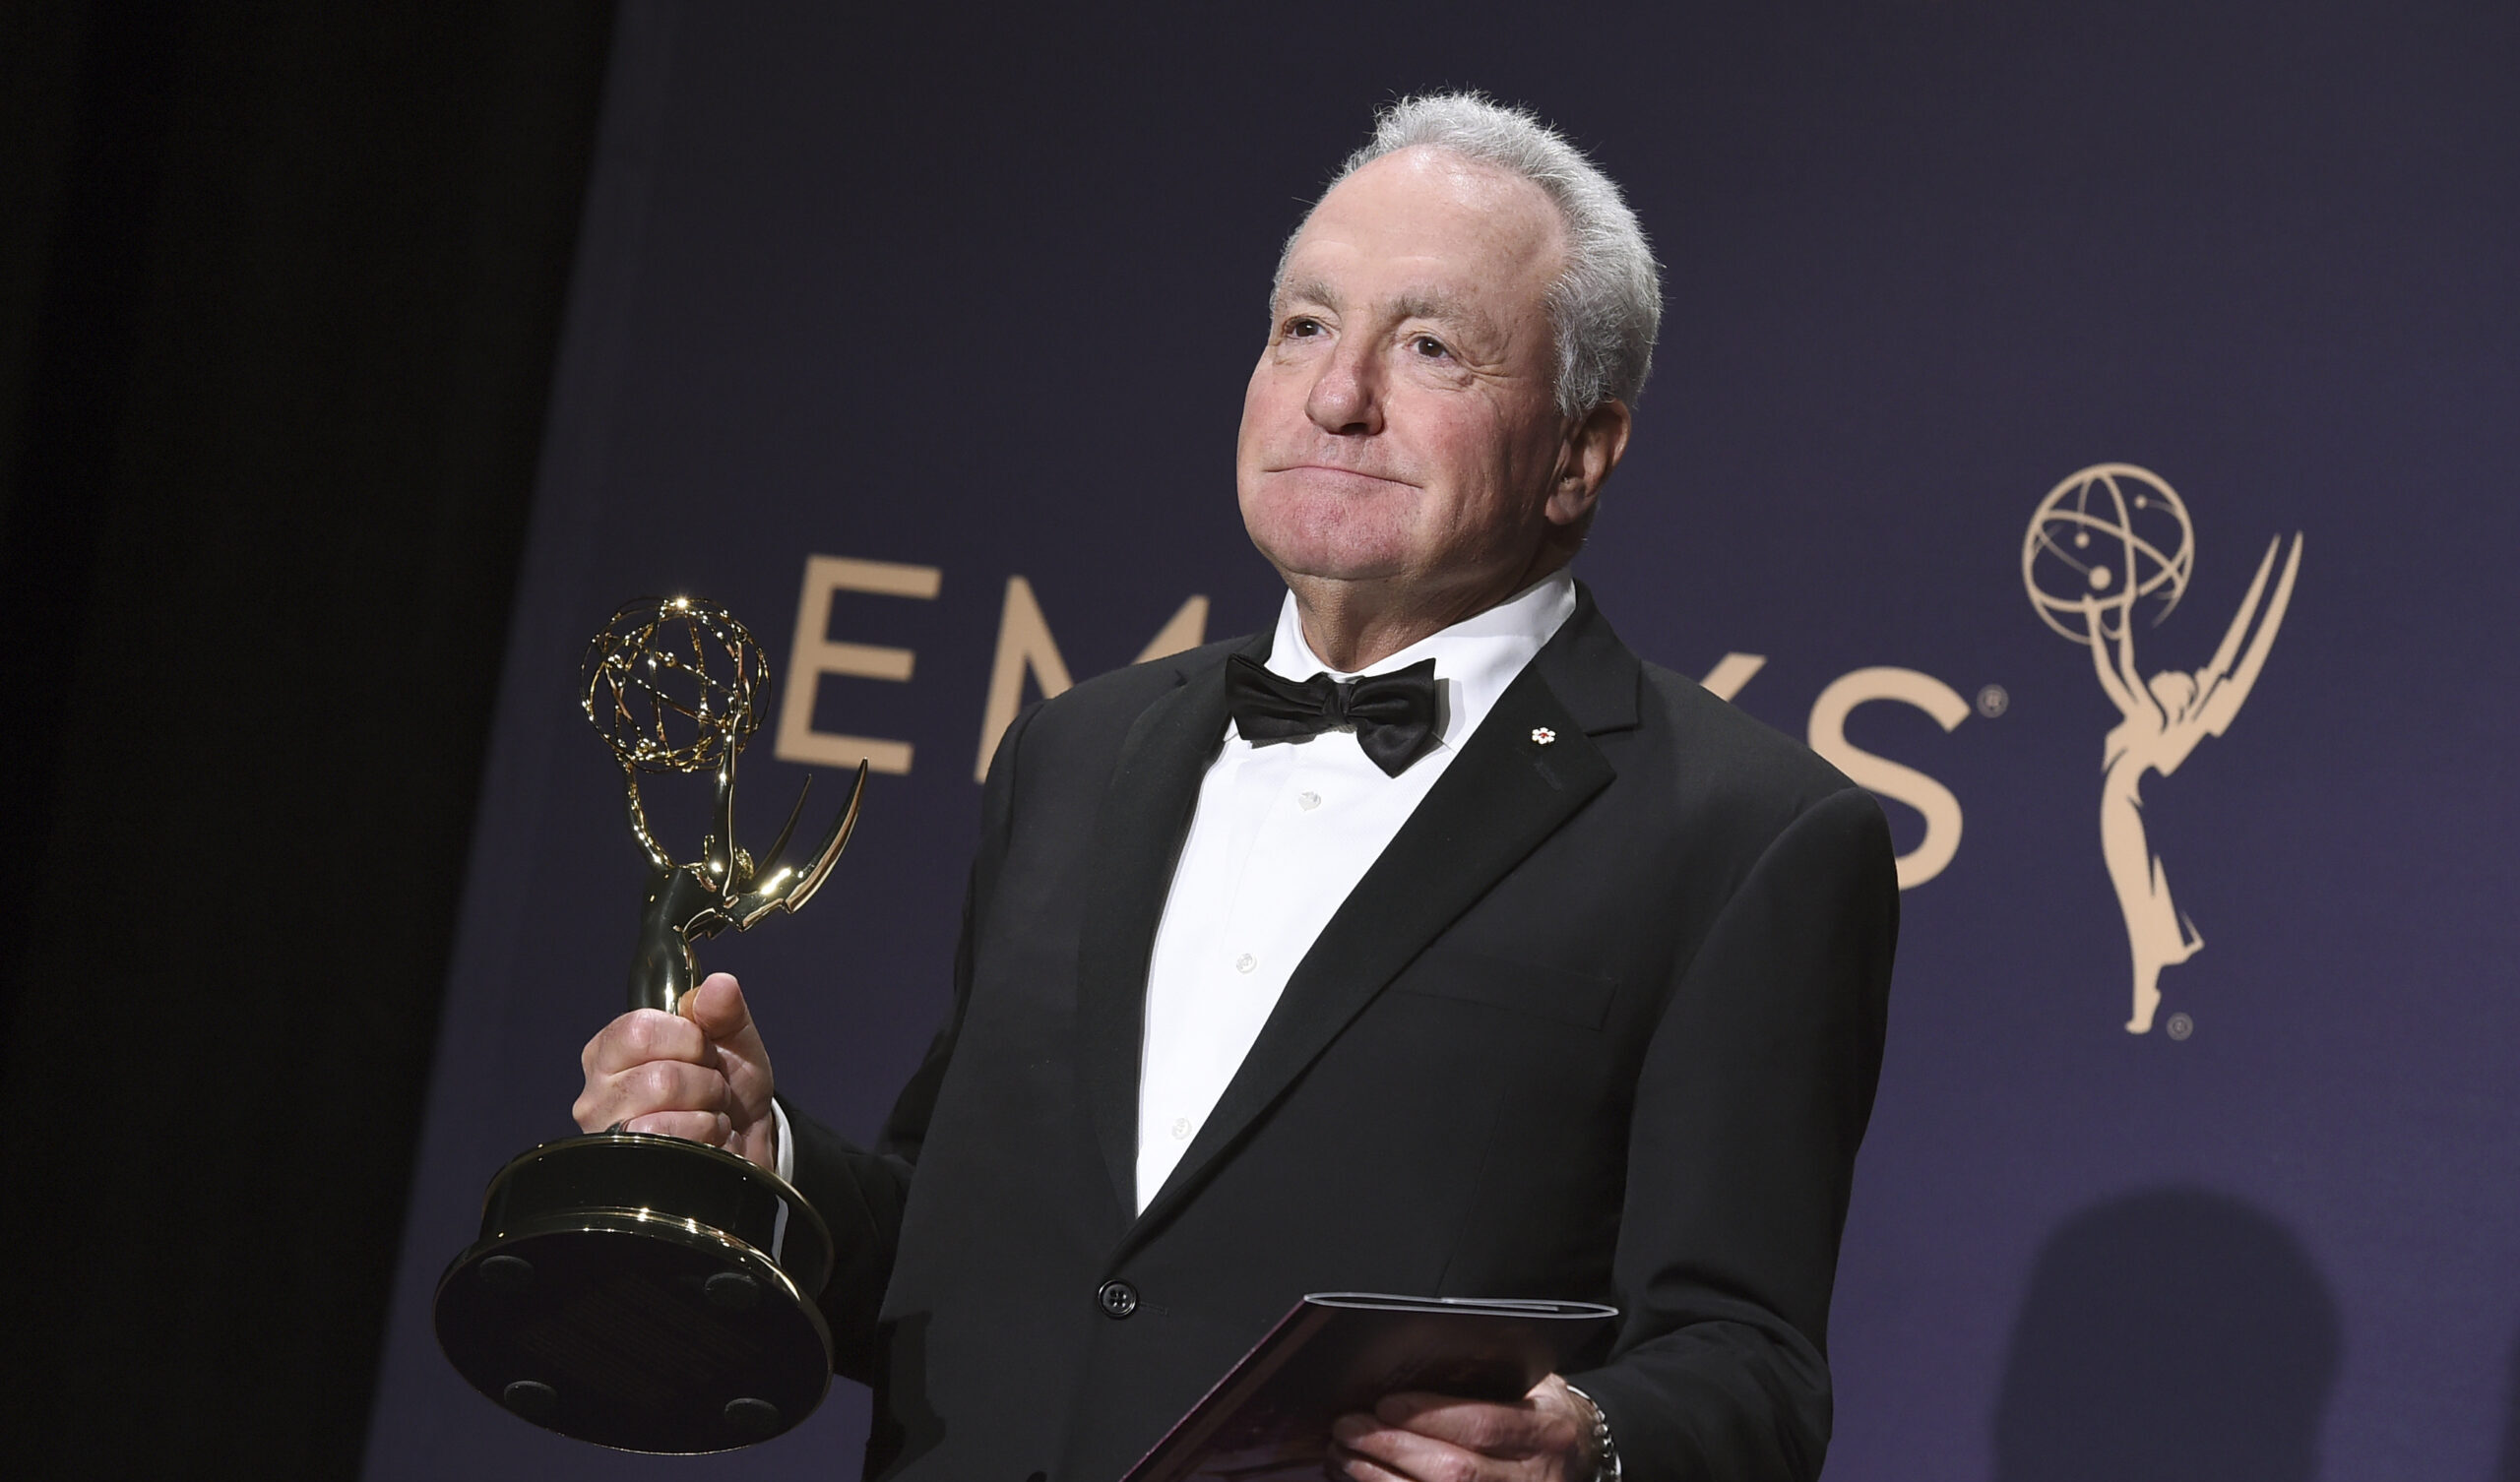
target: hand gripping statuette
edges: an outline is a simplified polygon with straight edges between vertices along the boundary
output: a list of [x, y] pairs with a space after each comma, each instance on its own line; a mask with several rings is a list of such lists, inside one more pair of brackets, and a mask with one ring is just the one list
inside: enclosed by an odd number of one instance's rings
[[[814, 1302], [834, 1264], [834, 1243], [820, 1216], [785, 1180], [723, 1148], [620, 1129], [544, 1143], [512, 1160], [489, 1184], [479, 1239], [451, 1265], [437, 1288], [435, 1318], [441, 1348], [469, 1383], [524, 1418], [565, 1435], [632, 1451], [702, 1452], [747, 1445], [787, 1431], [819, 1405], [831, 1379], [831, 1338]], [[693, 943], [801, 907], [830, 874], [857, 820], [867, 772], [861, 764], [849, 802], [809, 856], [783, 863], [804, 796], [760, 863], [734, 841], [733, 799], [737, 756], [757, 723], [755, 700], [769, 685], [767, 663], [748, 632], [726, 612], [689, 596], [628, 604], [589, 646], [582, 705], [623, 770], [630, 829], [651, 862], [629, 985], [630, 1008], [676, 1012], [697, 979]], [[641, 792], [642, 774], [706, 772], [716, 781], [709, 827], [696, 859], [678, 863], [656, 838]]]

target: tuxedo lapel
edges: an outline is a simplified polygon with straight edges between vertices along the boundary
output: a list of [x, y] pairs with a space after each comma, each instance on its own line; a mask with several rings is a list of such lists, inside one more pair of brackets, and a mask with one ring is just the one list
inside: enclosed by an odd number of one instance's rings
[[[1184, 674], [1183, 683], [1139, 713], [1123, 742], [1096, 821], [1079, 941], [1077, 981], [1081, 1081], [1097, 1140], [1124, 1211], [1134, 1214], [1138, 1103], [1147, 983], [1153, 945], [1204, 776], [1221, 747], [1228, 716], [1222, 660]], [[1264, 657], [1269, 640], [1265, 632], [1254, 642]]]
[[[1190, 1194], [1212, 1161], [1232, 1144], [1356, 1015], [1424, 948], [1614, 777], [1613, 769], [1588, 733], [1635, 726], [1640, 665], [1594, 612], [1589, 592], [1579, 589], [1578, 611], [1505, 692], [1438, 781], [1338, 910], [1291, 979], [1256, 1041], [1175, 1170], [1130, 1234], [1133, 1241]], [[1134, 961], [1139, 988], [1167, 878], [1158, 885]], [[1133, 1167], [1135, 1062], [1132, 1058], [1130, 1161]]]

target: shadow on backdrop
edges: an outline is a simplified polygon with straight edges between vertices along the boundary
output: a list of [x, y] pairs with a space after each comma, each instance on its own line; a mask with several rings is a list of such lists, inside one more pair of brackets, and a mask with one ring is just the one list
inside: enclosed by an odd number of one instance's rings
[[2515, 1334], [2508, 1372], [2508, 1395], [2497, 1463], [2491, 1475], [2494, 1482], [2520, 1482], [2520, 1334]]
[[2302, 1482], [2314, 1476], [2321, 1414], [2340, 1362], [2340, 1325], [2331, 1291], [2297, 1239], [2268, 1215], [2240, 1201], [2199, 1189], [2173, 1188], [2112, 1200], [2077, 1213], [2049, 1237], [2040, 1253], [2014, 1331], [1994, 1419], [1996, 1477], [2004, 1482]]

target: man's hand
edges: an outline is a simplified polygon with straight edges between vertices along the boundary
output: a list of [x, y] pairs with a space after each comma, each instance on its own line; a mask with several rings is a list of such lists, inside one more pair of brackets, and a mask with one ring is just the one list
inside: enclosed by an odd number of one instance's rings
[[776, 1124], [771, 1102], [774, 1084], [770, 1063], [735, 978], [717, 972], [685, 995], [676, 1015], [644, 1008], [619, 1016], [590, 1040], [581, 1055], [586, 1084], [572, 1111], [581, 1130], [595, 1133], [621, 1123], [627, 1131], [678, 1137], [724, 1148], [768, 1169], [777, 1167]]
[[1572, 1392], [1561, 1378], [1550, 1374], [1518, 1402], [1479, 1402], [1422, 1393], [1400, 1393], [1383, 1398], [1372, 1413], [1344, 1416], [1333, 1425], [1329, 1475], [1360, 1482], [1592, 1482], [1598, 1465], [1589, 1449], [1594, 1417], [1590, 1404]]

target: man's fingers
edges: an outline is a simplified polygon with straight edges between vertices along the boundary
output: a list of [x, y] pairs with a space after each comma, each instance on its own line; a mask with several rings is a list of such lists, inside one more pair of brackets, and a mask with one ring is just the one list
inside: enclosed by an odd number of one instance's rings
[[735, 977], [715, 972], [684, 997], [680, 1013], [703, 1031], [720, 1056], [717, 1062], [733, 1087], [739, 1120], [749, 1120], [767, 1115], [774, 1082], [769, 1058]]
[[1497, 1475], [1481, 1456], [1456, 1446], [1383, 1423], [1368, 1415], [1350, 1415], [1333, 1424], [1330, 1451], [1331, 1475], [1360, 1482], [1480, 1482]]
[[587, 1043], [581, 1062], [590, 1079], [615, 1075], [651, 1061], [667, 1060], [713, 1067], [717, 1056], [702, 1028], [687, 1019], [651, 1009], [635, 1010], [616, 1018]]
[[1331, 1448], [1325, 1474], [1335, 1482], [1416, 1482], [1416, 1480], [1394, 1471], [1361, 1453], [1334, 1443]]
[[1487, 1456], [1519, 1460], [1557, 1450], [1572, 1437], [1555, 1434], [1563, 1429], [1526, 1400], [1509, 1403], [1478, 1401], [1426, 1393], [1407, 1392], [1388, 1395], [1375, 1406], [1374, 1417], [1385, 1425]]
[[748, 1047], [757, 1051], [760, 1041], [738, 982], [730, 973], [712, 973], [686, 995], [678, 1007], [681, 1016], [700, 1028], [712, 1042], [739, 1051]]
[[[748, 1128], [768, 1117], [773, 1087], [768, 1061], [734, 977], [721, 972], [684, 995], [679, 1014], [641, 1009], [618, 1017], [590, 1040], [582, 1054], [586, 1084], [571, 1113], [581, 1129], [593, 1133], [619, 1123], [643, 1131], [639, 1119], [660, 1113], [725, 1114], [735, 1127]], [[695, 1136], [688, 1120], [676, 1123], [671, 1135], [724, 1143], [725, 1137]]]
[[580, 1128], [597, 1132], [617, 1122], [632, 1122], [653, 1112], [722, 1113], [729, 1110], [730, 1095], [726, 1077], [716, 1070], [675, 1060], [653, 1060], [592, 1081], [573, 1111]]
[[723, 1113], [677, 1111], [653, 1113], [627, 1120], [625, 1127], [627, 1131], [679, 1138], [718, 1146], [724, 1146], [732, 1133], [730, 1119]]
[[728, 1088], [726, 1078], [717, 1070], [676, 1061], [658, 1060], [635, 1067], [613, 1078], [618, 1096], [638, 1114], [653, 1111], [722, 1111], [727, 1108]]

